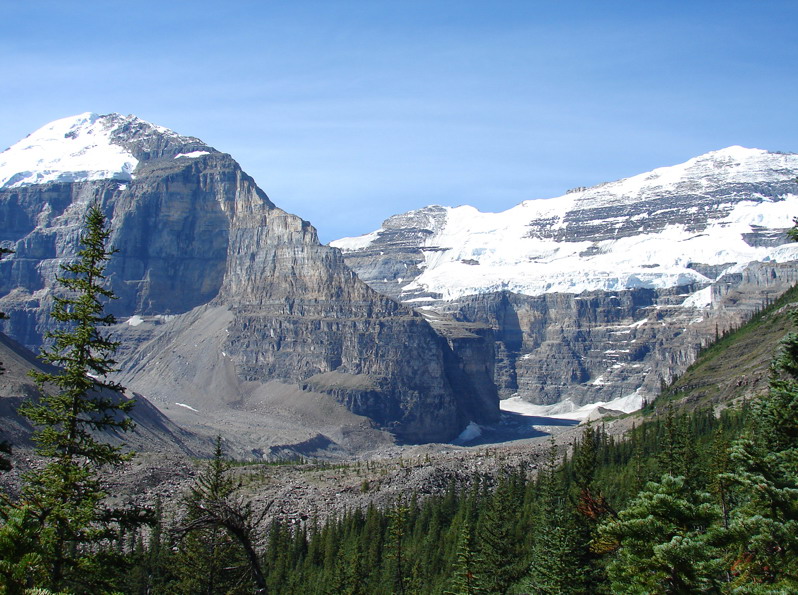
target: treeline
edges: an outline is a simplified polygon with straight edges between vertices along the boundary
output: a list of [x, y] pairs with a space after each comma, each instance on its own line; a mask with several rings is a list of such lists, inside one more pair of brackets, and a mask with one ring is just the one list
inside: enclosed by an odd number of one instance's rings
[[[546, 463], [535, 474], [526, 466], [505, 469], [498, 478], [478, 477], [467, 489], [451, 483], [444, 494], [420, 499], [414, 494], [386, 509], [353, 510], [321, 525], [273, 522], [258, 557], [264, 592], [285, 594], [458, 593], [790, 593], [798, 591], [798, 478], [796, 472], [798, 400], [788, 415], [779, 396], [772, 394], [760, 401], [722, 412], [700, 411], [685, 415], [668, 414], [640, 425], [619, 441], [599, 427], [588, 426], [564, 461], [552, 444]], [[146, 544], [140, 538], [129, 553], [131, 569], [120, 589], [132, 593], [253, 593], [252, 566], [233, 533], [205, 530], [189, 540], [175, 540], [175, 529], [159, 523]], [[206, 480], [216, 461], [201, 476]]]

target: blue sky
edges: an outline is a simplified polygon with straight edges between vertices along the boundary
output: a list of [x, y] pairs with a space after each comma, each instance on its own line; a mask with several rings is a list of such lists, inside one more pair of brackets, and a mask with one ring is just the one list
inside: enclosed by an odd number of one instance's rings
[[798, 151], [798, 1], [604, 1], [600, 2], [474, 1], [183, 1], [156, 2], [0, 0], [0, 80], [0, 149], [8, 146], [51, 120], [87, 111], [129, 113], [203, 140], [237, 159], [278, 206], [313, 222], [323, 241], [372, 231], [389, 215], [432, 204], [471, 204], [484, 211], [504, 210], [525, 199], [557, 197], [568, 189], [626, 177], [733, 144], [782, 151]]

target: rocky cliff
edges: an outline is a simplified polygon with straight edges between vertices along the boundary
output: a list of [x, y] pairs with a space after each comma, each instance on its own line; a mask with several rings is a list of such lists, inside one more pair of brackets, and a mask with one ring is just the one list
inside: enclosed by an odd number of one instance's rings
[[[126, 320], [113, 330], [125, 344], [121, 353], [122, 379], [131, 388], [198, 413], [253, 409], [273, 392], [284, 395], [324, 395], [405, 441], [452, 440], [471, 420], [484, 423], [498, 419], [498, 400], [492, 380], [492, 357], [476, 364], [475, 358], [493, 354], [490, 330], [453, 341], [437, 332], [422, 316], [369, 288], [354, 275], [336, 249], [320, 245], [312, 225], [277, 208], [230, 157], [190, 137], [184, 137], [131, 116], [86, 114], [50, 124], [0, 155], [0, 242], [16, 252], [0, 264], [0, 308], [10, 314], [6, 332], [36, 349], [51, 326], [49, 307], [59, 263], [74, 256], [85, 206], [97, 200], [110, 220], [112, 245], [119, 250], [108, 265], [109, 284], [120, 298], [109, 309]], [[42, 153], [34, 168], [23, 164], [22, 149]], [[88, 167], [85, 154], [95, 154]]]
[[503, 213], [482, 213], [471, 207], [429, 207], [389, 218], [377, 232], [331, 243], [343, 249], [347, 263], [373, 288], [424, 311], [447, 313], [462, 321], [485, 323], [495, 330], [497, 338], [496, 378], [501, 394], [545, 405], [566, 401], [576, 405], [625, 399], [629, 409], [658, 393], [660, 385], [685, 369], [704, 343], [741, 321], [798, 280], [798, 246], [789, 243], [784, 233], [798, 210], [798, 155], [731, 147], [672, 166], [592, 188], [578, 188], [557, 199], [527, 201]]

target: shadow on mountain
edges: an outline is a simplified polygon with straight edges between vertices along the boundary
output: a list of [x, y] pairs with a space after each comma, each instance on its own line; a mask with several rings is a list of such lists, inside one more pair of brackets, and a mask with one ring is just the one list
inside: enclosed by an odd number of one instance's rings
[[528, 416], [513, 412], [502, 411], [501, 423], [494, 426], [482, 427], [481, 435], [469, 441], [459, 442], [465, 446], [474, 446], [500, 443], [548, 436], [552, 432], [546, 431], [547, 427], [571, 427], [579, 424], [578, 420], [538, 416]]

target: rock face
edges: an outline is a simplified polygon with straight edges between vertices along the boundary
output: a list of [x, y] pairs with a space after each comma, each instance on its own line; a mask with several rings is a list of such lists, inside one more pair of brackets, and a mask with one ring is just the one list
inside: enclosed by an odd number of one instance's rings
[[[51, 159], [51, 170], [36, 172], [21, 165], [16, 145], [0, 157], [0, 221], [0, 242], [16, 252], [0, 264], [0, 308], [11, 316], [4, 330], [33, 349], [39, 346], [51, 323], [48, 312], [59, 263], [74, 256], [83, 215], [90, 201], [98, 201], [111, 222], [111, 244], [119, 250], [107, 267], [111, 287], [120, 298], [110, 308], [115, 315], [129, 319], [114, 329], [125, 345], [121, 354], [124, 383], [146, 394], [158, 391], [157, 383], [169, 388], [171, 400], [189, 408], [246, 407], [246, 396], [271, 382], [300, 386], [305, 392], [328, 395], [357, 415], [365, 416], [403, 440], [415, 442], [453, 439], [471, 420], [486, 424], [498, 418], [498, 397], [492, 381], [492, 334], [487, 328], [454, 341], [436, 332], [422, 316], [371, 289], [350, 271], [338, 250], [320, 245], [312, 225], [277, 208], [230, 157], [190, 137], [184, 137], [133, 117], [84, 115], [53, 123], [24, 140]], [[99, 149], [111, 166], [71, 171], [66, 156]]]
[[678, 165], [592, 188], [579, 188], [559, 198], [526, 202], [502, 213], [481, 213], [470, 207], [429, 207], [389, 218], [381, 229], [358, 238], [347, 238], [331, 243], [343, 249], [347, 263], [372, 287], [409, 305], [454, 316], [457, 320], [487, 324], [497, 333], [496, 380], [502, 397], [517, 396], [540, 405], [569, 401], [576, 405], [625, 399], [635, 407], [691, 363], [701, 346], [798, 281], [798, 245], [788, 243], [785, 233], [798, 209], [798, 156], [732, 147]]

